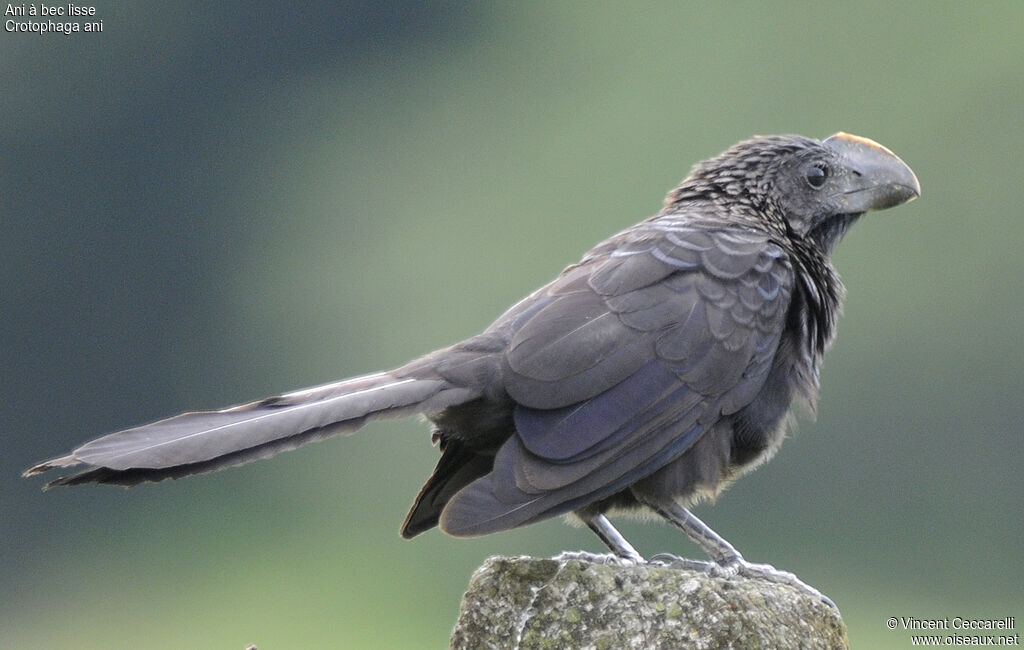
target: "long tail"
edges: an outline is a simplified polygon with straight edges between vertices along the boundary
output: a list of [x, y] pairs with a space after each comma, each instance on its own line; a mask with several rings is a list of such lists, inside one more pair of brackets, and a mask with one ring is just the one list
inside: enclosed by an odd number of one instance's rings
[[107, 483], [127, 486], [216, 470], [268, 457], [329, 436], [355, 431], [374, 418], [436, 412], [477, 397], [474, 391], [454, 386], [441, 378], [417, 378], [384, 372], [359, 377], [216, 411], [186, 413], [145, 425], [113, 433], [86, 443], [67, 455], [43, 462], [27, 470], [25, 477], [53, 469], [84, 465], [78, 473], [56, 479], [45, 487], [95, 483]]

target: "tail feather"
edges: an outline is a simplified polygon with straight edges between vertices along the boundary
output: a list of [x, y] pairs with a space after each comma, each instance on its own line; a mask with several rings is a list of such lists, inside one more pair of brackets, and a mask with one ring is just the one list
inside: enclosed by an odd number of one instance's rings
[[216, 411], [186, 413], [149, 424], [113, 433], [82, 445], [70, 454], [41, 463], [26, 471], [25, 475], [37, 474], [51, 469], [83, 465], [87, 466], [82, 473], [55, 480], [50, 486], [95, 482], [129, 485], [208, 471], [267, 457], [312, 441], [343, 433], [351, 433], [373, 418], [402, 416], [420, 412], [431, 413], [477, 397], [475, 391], [457, 387], [440, 378], [421, 379], [377, 373]]

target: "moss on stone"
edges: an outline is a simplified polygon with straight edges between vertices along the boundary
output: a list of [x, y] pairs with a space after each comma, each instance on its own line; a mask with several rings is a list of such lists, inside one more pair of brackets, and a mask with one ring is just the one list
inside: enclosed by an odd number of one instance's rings
[[743, 576], [721, 577], [685, 569], [593, 563], [582, 559], [546, 559], [497, 557], [488, 559], [472, 576], [450, 643], [453, 650], [499, 649], [534, 650], [570, 648], [606, 649], [635, 648], [763, 648], [848, 649], [846, 627], [838, 613], [823, 602], [791, 586]]

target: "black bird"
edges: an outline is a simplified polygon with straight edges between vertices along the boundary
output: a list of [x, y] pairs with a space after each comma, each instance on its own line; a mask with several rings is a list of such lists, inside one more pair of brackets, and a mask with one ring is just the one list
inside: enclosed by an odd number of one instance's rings
[[796, 583], [792, 575], [746, 562], [732, 546], [690, 513], [686, 508], [773, 456], [782, 441], [791, 405], [801, 402], [813, 411], [817, 399], [821, 359], [833, 338], [844, 289], [829, 259], [834, 246], [863, 212], [892, 207], [918, 197], [921, 188], [912, 170], [886, 148], [866, 138], [838, 133], [822, 141], [794, 135], [753, 138], [695, 166], [655, 215], [600, 243], [552, 281], [510, 308], [481, 334], [387, 372], [376, 373], [213, 412], [188, 413], [102, 437], [27, 470], [25, 475], [82, 465], [80, 472], [54, 480], [49, 486], [106, 483], [126, 486], [215, 470], [267, 457], [339, 433], [350, 433], [376, 418], [424, 414], [433, 424], [433, 441], [440, 444], [441, 458], [413, 504], [400, 532], [410, 538], [435, 526], [454, 536], [481, 536], [572, 512], [592, 529], [618, 558], [636, 563], [644, 560], [605, 518], [608, 512], [648, 509], [671, 521], [707, 552], [718, 572], [749, 571]]

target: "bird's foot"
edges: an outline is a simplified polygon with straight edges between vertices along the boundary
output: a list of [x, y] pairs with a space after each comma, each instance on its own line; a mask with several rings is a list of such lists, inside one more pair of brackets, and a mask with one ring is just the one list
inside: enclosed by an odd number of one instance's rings
[[710, 562], [690, 559], [681, 557], [667, 553], [660, 553], [651, 557], [647, 562], [647, 564], [666, 568], [691, 570], [700, 572], [711, 573], [715, 571], [716, 565]]
[[803, 582], [793, 573], [777, 569], [767, 564], [757, 564], [748, 562], [738, 555], [717, 558], [712, 562], [688, 559], [665, 553], [661, 553], [651, 557], [648, 563], [669, 568], [694, 570], [725, 578], [737, 575], [756, 578], [792, 586], [821, 601], [838, 612], [836, 604], [817, 589]]
[[740, 558], [736, 558], [732, 564], [736, 567], [732, 572], [749, 577], [758, 577], [773, 582], [790, 585], [819, 600], [838, 612], [838, 608], [834, 602], [814, 587], [805, 583], [794, 574], [790, 572], [777, 569], [767, 564], [757, 564], [748, 562]]
[[584, 551], [565, 551], [551, 558], [557, 561], [576, 560], [598, 564], [628, 566], [636, 566], [644, 563], [644, 559], [640, 555], [630, 556], [617, 555], [613, 553], [597, 554]]

